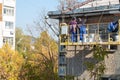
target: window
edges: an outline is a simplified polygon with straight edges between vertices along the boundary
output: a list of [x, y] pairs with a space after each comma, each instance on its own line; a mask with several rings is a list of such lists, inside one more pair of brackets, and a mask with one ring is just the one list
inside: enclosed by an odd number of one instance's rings
[[59, 58], [59, 64], [63, 65], [66, 64], [66, 60], [65, 55], [60, 55]]
[[60, 47], [60, 52], [65, 52], [66, 50], [66, 46], [62, 45]]
[[66, 67], [64, 66], [59, 66], [59, 75], [61, 76], [65, 76], [66, 74]]
[[13, 37], [4, 37], [3, 40], [4, 45], [6, 43], [8, 43], [9, 45], [13, 45]]
[[99, 24], [99, 32], [101, 40], [104, 42], [108, 41], [108, 37], [109, 39], [108, 35], [108, 31], [107, 27], [108, 29], [108, 24], [106, 23], [101, 23], [103, 24]]
[[4, 9], [4, 13], [5, 15], [14, 16], [14, 8], [12, 7], [5, 6]]
[[6, 10], [7, 11], [5, 7], [4, 9], [4, 14], [6, 14]]
[[98, 32], [98, 28], [97, 24], [90, 24], [89, 27], [89, 32], [90, 34], [94, 34]]
[[14, 27], [13, 22], [7, 21], [5, 21], [5, 22], [5, 29], [13, 29], [13, 25]]
[[99, 30], [100, 34], [104, 34], [108, 33], [108, 29], [106, 28], [108, 28], [108, 24], [106, 23], [107, 24], [103, 23], [101, 24], [99, 24]]

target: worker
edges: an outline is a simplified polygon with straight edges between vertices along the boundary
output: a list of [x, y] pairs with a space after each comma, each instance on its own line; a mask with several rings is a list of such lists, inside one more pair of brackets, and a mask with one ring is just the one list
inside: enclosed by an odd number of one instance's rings
[[117, 32], [118, 30], [118, 21], [114, 21], [116, 22], [110, 22], [108, 26], [108, 31], [111, 32]]
[[77, 26], [77, 22], [75, 17], [73, 17], [69, 24], [70, 25], [70, 29], [71, 39], [72, 42], [76, 42], [77, 40], [77, 29], [76, 31]]
[[86, 26], [85, 25], [81, 25], [80, 28], [80, 41], [84, 42], [82, 41], [86, 39], [84, 39], [84, 34], [86, 34]]
[[83, 42], [84, 38], [84, 34], [88, 33], [86, 31], [85, 20], [80, 18], [79, 19], [79, 30], [80, 38], [80, 42]]
[[112, 41], [116, 41], [116, 37], [118, 34], [117, 35], [118, 29], [118, 21], [113, 21], [115, 22], [110, 22], [108, 26], [108, 32], [111, 32], [113, 34], [110, 34], [110, 37], [114, 40]]

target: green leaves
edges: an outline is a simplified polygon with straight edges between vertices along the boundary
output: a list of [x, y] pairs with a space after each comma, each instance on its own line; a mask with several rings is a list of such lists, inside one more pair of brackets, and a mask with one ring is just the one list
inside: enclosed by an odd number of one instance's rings
[[32, 36], [25, 35], [22, 30], [23, 29], [17, 28], [16, 27], [16, 31], [15, 34], [16, 32], [15, 36], [16, 44], [15, 42], [16, 49], [19, 53], [30, 52], [31, 48], [31, 46]]
[[101, 46], [97, 45], [93, 48], [93, 58], [94, 58], [99, 61], [101, 61], [105, 59], [105, 56], [107, 56], [107, 54], [105, 50], [105, 48], [104, 50]]
[[94, 63], [90, 62], [86, 62], [84, 63], [87, 67], [88, 71], [92, 71], [94, 69], [95, 65]]
[[95, 45], [93, 49], [93, 58], [95, 62], [96, 60], [96, 63], [91, 61], [92, 62], [88, 61], [90, 62], [85, 62], [85, 64], [87, 68], [87, 69], [90, 73], [90, 76], [91, 78], [94, 77], [94, 80], [99, 80], [99, 78], [103, 75], [106, 68], [105, 67], [105, 63], [104, 62], [105, 58], [107, 55], [107, 54], [104, 48], [99, 45]]

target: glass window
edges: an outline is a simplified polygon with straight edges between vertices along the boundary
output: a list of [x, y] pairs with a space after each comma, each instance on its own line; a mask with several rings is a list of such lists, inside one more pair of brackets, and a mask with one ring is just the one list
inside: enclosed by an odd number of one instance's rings
[[13, 29], [13, 25], [14, 27], [13, 22], [7, 21], [5, 21], [5, 22], [5, 29]]
[[65, 76], [66, 74], [66, 67], [64, 66], [59, 66], [59, 75], [61, 76]]
[[61, 55], [60, 57], [59, 55], [59, 64], [66, 64], [66, 60], [65, 55]]
[[4, 8], [4, 14], [6, 14], [6, 8]]
[[9, 45], [13, 45], [13, 37], [4, 37], [3, 40], [4, 45], [6, 43], [8, 43]]
[[7, 15], [14, 16], [14, 8], [12, 7], [5, 6], [4, 9], [4, 14]]
[[98, 28], [97, 24], [90, 24], [89, 27], [89, 33], [94, 33], [94, 34], [98, 32]]
[[103, 24], [99, 24], [99, 31], [100, 37], [103, 42], [108, 41], [108, 29], [107, 31], [108, 24], [102, 23]]
[[106, 28], [108, 28], [108, 24], [102, 23], [103, 24], [99, 24], [99, 30], [100, 34], [104, 34], [108, 33], [108, 29]]

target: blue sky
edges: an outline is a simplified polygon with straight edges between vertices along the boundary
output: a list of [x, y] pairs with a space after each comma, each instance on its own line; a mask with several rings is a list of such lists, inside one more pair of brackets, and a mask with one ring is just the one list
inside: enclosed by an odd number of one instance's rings
[[57, 10], [57, 8], [56, 8], [58, 4], [58, 0], [16, 0], [16, 25], [17, 27], [21, 27], [25, 32], [26, 28], [25, 28], [27, 24], [32, 24], [33, 20], [35, 20], [39, 14], [42, 9], [45, 9], [49, 11], [53, 10]]

